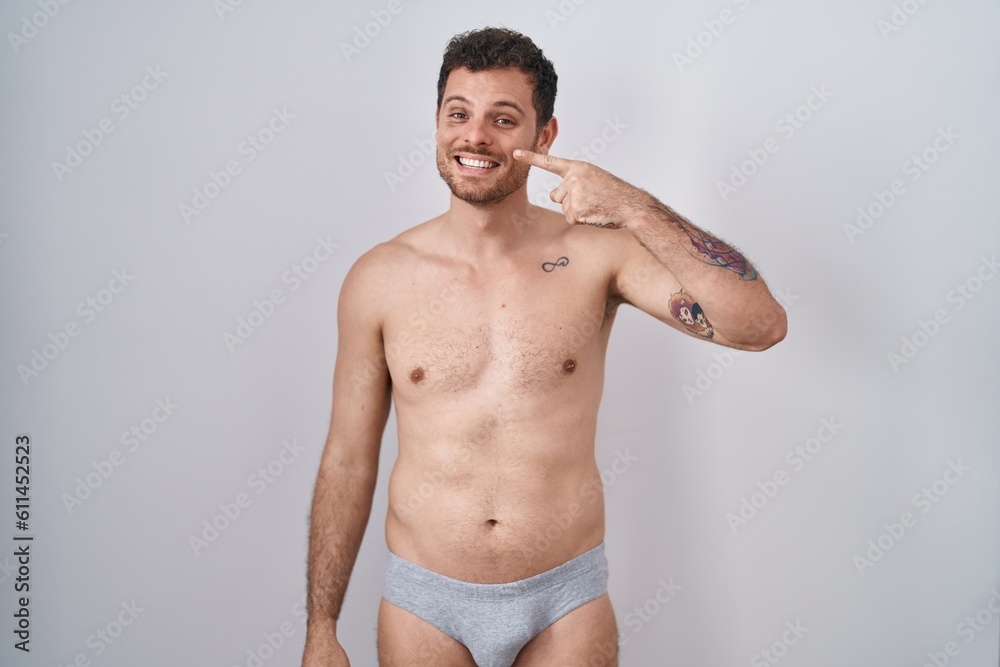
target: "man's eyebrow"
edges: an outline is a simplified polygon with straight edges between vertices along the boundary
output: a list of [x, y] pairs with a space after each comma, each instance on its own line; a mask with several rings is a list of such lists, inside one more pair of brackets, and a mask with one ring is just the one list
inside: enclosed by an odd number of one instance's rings
[[[515, 102], [506, 100], [502, 100], [493, 104], [493, 108], [500, 107], [511, 108], [524, 116], [526, 115], [523, 109]], [[442, 106], [452, 102], [457, 102], [469, 105], [473, 104], [467, 99], [460, 95], [452, 95], [443, 100]]]
[[496, 107], [508, 107], [513, 109], [523, 116], [526, 115], [524, 111], [517, 103], [510, 101], [499, 101], [493, 105]]
[[451, 102], [460, 102], [466, 104], [470, 104], [469, 100], [461, 96], [457, 95], [452, 95], [443, 100], [442, 105], [447, 104]]

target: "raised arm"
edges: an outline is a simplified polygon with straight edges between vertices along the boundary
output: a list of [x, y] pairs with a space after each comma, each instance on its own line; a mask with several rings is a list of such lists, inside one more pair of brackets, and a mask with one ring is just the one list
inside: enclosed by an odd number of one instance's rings
[[348, 665], [347, 657], [336, 637], [337, 622], [348, 583], [370, 515], [378, 467], [380, 446], [391, 403], [390, 380], [384, 356], [379, 309], [379, 277], [376, 251], [371, 251], [356, 262], [345, 278], [338, 303], [338, 345], [333, 384], [333, 405], [329, 432], [321, 459], [311, 510], [308, 565], [308, 625], [303, 667], [327, 667]]
[[773, 297], [754, 267], [737, 249], [698, 227], [646, 192], [589, 163], [516, 150], [515, 157], [562, 176], [563, 180], [551, 193], [551, 198], [561, 205], [569, 223], [628, 230], [613, 235], [629, 234], [632, 238], [608, 238], [614, 253], [615, 295], [682, 331], [730, 347], [751, 350], [764, 350], [785, 338], [787, 325], [784, 309]]

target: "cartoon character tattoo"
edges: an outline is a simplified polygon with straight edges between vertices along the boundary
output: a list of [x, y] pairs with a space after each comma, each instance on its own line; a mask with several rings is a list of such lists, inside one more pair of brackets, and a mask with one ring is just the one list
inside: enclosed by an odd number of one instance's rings
[[714, 329], [701, 307], [690, 295], [683, 291], [679, 291], [671, 296], [669, 304], [670, 311], [677, 320], [684, 324], [688, 331], [696, 335], [710, 339], [714, 338]]

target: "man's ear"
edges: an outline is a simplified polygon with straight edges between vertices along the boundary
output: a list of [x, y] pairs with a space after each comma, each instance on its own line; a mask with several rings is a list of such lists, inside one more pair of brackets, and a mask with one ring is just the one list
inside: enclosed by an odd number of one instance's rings
[[537, 147], [534, 152], [547, 155], [558, 133], [558, 124], [557, 120], [553, 115], [539, 133], [536, 142]]

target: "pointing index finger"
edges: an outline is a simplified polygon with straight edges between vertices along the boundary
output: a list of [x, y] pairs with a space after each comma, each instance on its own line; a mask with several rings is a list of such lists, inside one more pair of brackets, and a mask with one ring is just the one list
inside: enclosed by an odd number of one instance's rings
[[561, 176], [565, 176], [572, 162], [571, 160], [557, 157], [552, 155], [535, 153], [527, 150], [519, 149], [514, 151], [515, 158]]

